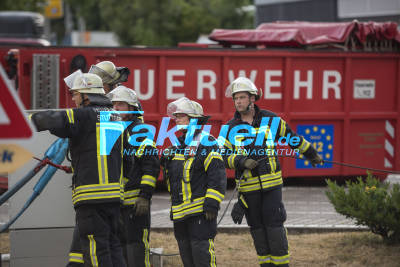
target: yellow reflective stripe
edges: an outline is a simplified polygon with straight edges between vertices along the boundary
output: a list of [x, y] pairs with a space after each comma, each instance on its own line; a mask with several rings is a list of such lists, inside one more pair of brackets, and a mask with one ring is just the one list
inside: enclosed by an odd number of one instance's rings
[[[258, 177], [252, 177], [248, 179], [247, 180], [247, 181], [242, 180], [240, 185], [239, 192], [248, 192], [253, 191], [260, 190], [262, 185], [262, 189], [266, 189], [275, 186], [282, 184], [283, 182], [281, 174], [281, 171], [278, 172], [270, 174], [265, 174]], [[238, 182], [238, 179], [236, 179], [236, 182]], [[261, 187], [260, 184], [260, 180], [261, 182]]]
[[245, 207], [248, 208], [247, 202], [245, 200], [243, 195], [240, 195], [240, 198], [239, 198]]
[[303, 138], [302, 142], [299, 147], [299, 151], [300, 153], [304, 153], [309, 148], [310, 144], [310, 143]]
[[80, 201], [89, 200], [103, 199], [118, 198], [122, 198], [121, 193], [120, 191], [116, 192], [106, 192], [92, 193], [80, 194], [72, 198], [73, 203], [75, 204]]
[[275, 256], [271, 255], [271, 263], [276, 264], [274, 265], [279, 265], [288, 264], [290, 259], [290, 255], [288, 254], [287, 254], [283, 256]]
[[143, 236], [142, 240], [144, 244], [145, 250], [145, 255], [144, 259], [145, 263], [145, 267], [150, 267], [150, 262], [149, 257], [150, 251], [148, 239], [148, 229], [143, 229]]
[[179, 212], [173, 213], [173, 219], [179, 219], [185, 217], [187, 215], [197, 213], [202, 213], [203, 211], [203, 204], [196, 206], [189, 208], [183, 211]]
[[195, 198], [192, 202], [185, 202], [178, 205], [173, 205], [172, 207], [172, 211], [174, 212], [178, 212], [183, 210], [189, 207], [204, 203], [205, 197]]
[[102, 157], [100, 154], [100, 124], [98, 121], [96, 124], [96, 136], [97, 154], [97, 169], [99, 176], [99, 184], [103, 184], [103, 170], [102, 166], [103, 160], [102, 162]]
[[184, 202], [190, 200], [192, 195], [191, 191], [190, 178], [191, 180], [190, 173], [190, 169], [194, 159], [192, 156], [191, 158], [189, 158], [184, 162], [183, 173], [183, 178], [181, 182], [182, 184], [182, 188], [183, 200]]
[[84, 263], [83, 256], [83, 254], [81, 253], [69, 253], [69, 262], [71, 262]]
[[269, 254], [264, 256], [260, 256], [259, 254], [258, 258], [259, 262], [260, 265], [268, 263], [271, 263], [271, 255]]
[[67, 109], [66, 112], [68, 119], [70, 124], [74, 124], [74, 114], [72, 109]]
[[89, 185], [85, 185], [79, 186], [73, 190], [73, 195], [74, 195], [86, 192], [100, 191], [109, 190], [107, 191], [115, 190], [119, 190], [120, 186], [120, 184], [118, 183], [112, 183], [105, 185], [95, 184]]
[[217, 141], [219, 146], [224, 146], [228, 148], [229, 149], [233, 150], [233, 146], [232, 145], [229, 141], [229, 140], [221, 136], [219, 136]]
[[135, 190], [125, 191], [124, 194], [123, 205], [131, 205], [135, 204], [140, 192], [140, 189], [133, 189]]
[[141, 144], [135, 154], [135, 157], [136, 155], [139, 159], [144, 153], [144, 151], [146, 146], [150, 146], [156, 148], [156, 146], [154, 142], [147, 138], [141, 142]]
[[207, 190], [206, 197], [215, 199], [216, 200], [219, 202], [220, 202], [224, 199], [224, 195], [219, 192], [216, 190], [209, 188]]
[[209, 245], [210, 261], [210, 266], [212, 267], [216, 267], [216, 259], [215, 252], [214, 243], [212, 239], [209, 239]]
[[93, 266], [98, 267], [98, 262], [96, 252], [96, 242], [93, 235], [88, 235], [89, 243], [90, 252], [90, 256], [91, 262]]
[[156, 178], [150, 175], [143, 175], [141, 180], [141, 184], [144, 184], [154, 187], [156, 186]]
[[172, 160], [185, 160], [185, 158], [183, 154], [175, 154], [175, 155]]
[[125, 191], [124, 194], [125, 197], [134, 197], [139, 195], [140, 191], [140, 189], [135, 189], [133, 190]]
[[280, 136], [284, 136], [286, 132], [286, 122], [282, 119], [281, 118], [281, 122], [280, 126], [281, 126], [280, 132]]
[[204, 165], [205, 171], [207, 171], [210, 164], [213, 159], [221, 159], [219, 160], [223, 161], [222, 156], [217, 152], [210, 152], [204, 161]]
[[233, 154], [229, 156], [228, 159], [228, 167], [232, 169], [236, 168], [235, 167], [234, 162], [237, 155], [235, 154]]

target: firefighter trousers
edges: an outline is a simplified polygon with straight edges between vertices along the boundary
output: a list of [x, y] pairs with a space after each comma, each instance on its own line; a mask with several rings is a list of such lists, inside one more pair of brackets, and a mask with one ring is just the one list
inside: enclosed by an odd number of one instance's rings
[[216, 235], [217, 223], [217, 219], [211, 220], [206, 220], [203, 214], [196, 216], [187, 218], [181, 221], [174, 222], [174, 232], [178, 245], [180, 254], [184, 267], [216, 267], [216, 260], [214, 244], [214, 239]]
[[264, 267], [271, 266], [289, 266], [289, 256], [287, 234], [283, 224], [286, 219], [286, 212], [282, 200], [282, 189], [280, 186], [279, 188], [264, 192], [260, 191], [244, 195], [248, 208], [245, 214], [247, 222], [250, 227], [250, 230], [257, 253], [260, 266]]
[[150, 211], [148, 214], [141, 216], [135, 216], [135, 209], [133, 205], [128, 206], [123, 206], [121, 209], [120, 232], [120, 236], [121, 244], [124, 256], [126, 262], [128, 267], [150, 267], [150, 249], [149, 245], [150, 225]]
[[[120, 243], [118, 236], [118, 224], [120, 212], [119, 203], [108, 203], [104, 204], [92, 204], [82, 205], [76, 208], [76, 221], [77, 223], [74, 232], [74, 236], [71, 247], [69, 264], [66, 266], [100, 266], [125, 267], [126, 265], [124, 260]], [[84, 256], [81, 258], [81, 253]]]

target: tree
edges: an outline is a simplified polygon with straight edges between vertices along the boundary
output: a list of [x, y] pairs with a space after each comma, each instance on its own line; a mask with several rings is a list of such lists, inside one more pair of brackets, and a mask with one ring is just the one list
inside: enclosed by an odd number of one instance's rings
[[45, 0], [28, 0], [30, 1], [24, 0], [3, 0], [1, 1], [0, 2], [0, 10], [5, 11], [5, 10], [16, 11], [25, 11], [40, 12], [47, 1]]
[[88, 0], [84, 1], [76, 0], [67, 0], [76, 11], [77, 15], [81, 16], [85, 19], [87, 30], [110, 30], [116, 33], [123, 45], [173, 46], [180, 42], [190, 42], [195, 41], [200, 34], [208, 34], [215, 28], [243, 28], [252, 27], [253, 21], [253, 16], [241, 11], [239, 7], [251, 4], [251, 0], [136, 0]]

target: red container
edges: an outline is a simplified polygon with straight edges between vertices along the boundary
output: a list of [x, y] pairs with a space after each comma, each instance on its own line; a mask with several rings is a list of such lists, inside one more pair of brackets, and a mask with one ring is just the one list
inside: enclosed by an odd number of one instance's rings
[[[400, 92], [400, 55], [395, 53], [361, 53], [334, 51], [320, 52], [299, 50], [295, 51], [270, 50], [208, 49], [147, 49], [125, 48], [71, 48], [47, 47], [43, 48], [19, 48], [19, 93], [27, 109], [31, 108], [32, 89], [33, 54], [59, 54], [59, 108], [73, 107], [72, 100], [62, 79], [72, 71], [70, 66], [73, 56], [82, 55], [86, 60], [86, 71], [93, 64], [105, 60], [113, 61], [117, 66], [129, 67], [131, 74], [125, 85], [136, 90], [143, 106], [146, 122], [159, 126], [162, 118], [166, 113], [167, 104], [182, 95], [202, 103], [206, 114], [211, 115], [212, 134], [218, 135], [220, 126], [231, 118], [234, 110], [232, 100], [224, 95], [226, 86], [239, 75], [244, 75], [253, 80], [257, 86], [263, 90], [263, 97], [256, 103], [262, 108], [274, 111], [288, 122], [293, 129], [303, 133], [316, 147], [325, 159], [388, 170], [400, 170], [400, 159], [397, 151], [400, 145]], [[365, 170], [327, 164], [320, 168], [313, 168], [299, 160], [282, 158], [284, 177], [339, 176], [365, 175]]]

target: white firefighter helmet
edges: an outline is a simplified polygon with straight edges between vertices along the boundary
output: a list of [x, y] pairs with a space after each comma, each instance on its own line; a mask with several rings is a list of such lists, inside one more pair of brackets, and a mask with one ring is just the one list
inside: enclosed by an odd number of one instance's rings
[[176, 114], [182, 113], [187, 115], [190, 117], [204, 117], [203, 113], [203, 109], [201, 105], [200, 104], [185, 97], [182, 97], [168, 104], [167, 109], [167, 113], [169, 117], [174, 118]]
[[92, 65], [88, 73], [92, 73], [97, 75], [102, 79], [103, 83], [108, 84], [114, 84], [115, 81], [119, 79], [120, 75], [120, 74], [117, 70], [116, 66], [110, 61], [103, 61], [96, 64], [97, 65]]
[[117, 101], [125, 102], [128, 104], [137, 108], [139, 108], [139, 103], [136, 92], [133, 90], [124, 86], [120, 85], [107, 94], [107, 96], [112, 102]]
[[81, 70], [76, 71], [65, 78], [64, 79], [65, 82], [70, 89], [68, 90], [72, 91], [76, 91], [81, 93], [94, 94], [105, 94], [102, 81], [100, 77], [94, 74], [88, 73], [82, 73]]
[[234, 94], [240, 92], [247, 92], [251, 94], [251, 95], [255, 95], [257, 101], [260, 98], [261, 94], [261, 90], [259, 91], [253, 82], [249, 79], [245, 77], [239, 77], [233, 81], [227, 88], [225, 94], [226, 97], [233, 97]]

